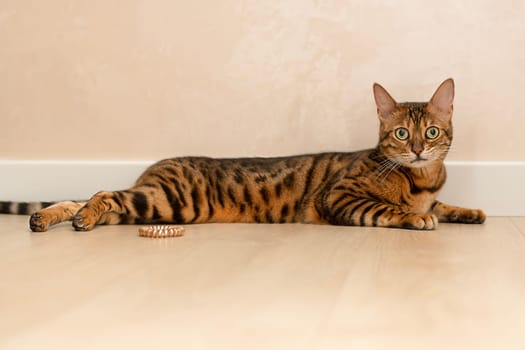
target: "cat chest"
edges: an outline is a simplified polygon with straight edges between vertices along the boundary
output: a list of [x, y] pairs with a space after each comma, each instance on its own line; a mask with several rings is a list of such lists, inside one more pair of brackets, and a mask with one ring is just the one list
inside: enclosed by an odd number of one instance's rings
[[383, 200], [384, 202], [393, 204], [399, 207], [404, 211], [416, 213], [427, 213], [436, 199], [440, 191], [441, 187], [416, 185], [410, 181], [395, 181], [385, 186], [381, 186], [376, 189], [377, 191], [374, 195]]
[[400, 193], [400, 205], [404, 206], [409, 211], [417, 213], [427, 213], [436, 199], [441, 189], [445, 179], [441, 179], [437, 181], [433, 180], [423, 181], [407, 181], [402, 188], [402, 193]]
[[427, 213], [436, 199], [446, 179], [445, 167], [441, 167], [436, 171], [419, 171], [416, 175], [414, 172], [410, 173], [402, 172], [398, 173], [391, 183], [396, 190], [398, 198], [397, 202], [405, 210], [416, 213]]
[[437, 192], [432, 193], [430, 192], [422, 192], [422, 193], [410, 195], [407, 201], [408, 203], [408, 208], [411, 212], [418, 213], [427, 213], [436, 199], [438, 194]]

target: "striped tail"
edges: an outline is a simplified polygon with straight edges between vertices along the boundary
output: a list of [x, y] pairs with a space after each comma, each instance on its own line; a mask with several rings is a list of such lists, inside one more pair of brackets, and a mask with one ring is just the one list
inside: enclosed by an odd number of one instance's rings
[[56, 202], [22, 202], [4, 201], [0, 201], [0, 214], [10, 214], [25, 215], [29, 215], [37, 211], [49, 206], [58, 203]]

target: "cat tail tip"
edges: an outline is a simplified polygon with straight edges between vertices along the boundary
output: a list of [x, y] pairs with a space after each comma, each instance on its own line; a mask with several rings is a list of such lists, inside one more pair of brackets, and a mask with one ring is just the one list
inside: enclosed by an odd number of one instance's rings
[[28, 215], [29, 215], [35, 212], [51, 205], [55, 204], [57, 202], [27, 202], [5, 201], [0, 201], [0, 214]]

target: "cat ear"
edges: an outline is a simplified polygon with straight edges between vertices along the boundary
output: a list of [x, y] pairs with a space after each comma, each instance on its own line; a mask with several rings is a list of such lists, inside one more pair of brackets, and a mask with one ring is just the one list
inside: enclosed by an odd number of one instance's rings
[[431, 99], [429, 104], [440, 112], [447, 114], [451, 114], [453, 109], [454, 89], [454, 82], [452, 78], [449, 78], [442, 83], [437, 89]]
[[385, 119], [389, 117], [393, 113], [396, 108], [397, 104], [396, 102], [390, 95], [380, 84], [374, 83], [373, 88], [374, 96], [377, 108], [378, 115], [380, 119]]

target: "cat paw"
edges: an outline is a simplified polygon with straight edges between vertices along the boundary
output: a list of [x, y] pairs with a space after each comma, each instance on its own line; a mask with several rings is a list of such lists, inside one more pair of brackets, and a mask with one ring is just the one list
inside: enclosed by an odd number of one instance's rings
[[486, 214], [481, 210], [477, 209], [475, 210], [471, 210], [472, 213], [470, 217], [469, 218], [469, 223], [477, 224], [481, 224], [485, 222], [486, 218]]
[[438, 224], [438, 218], [433, 214], [411, 214], [406, 216], [401, 223], [401, 227], [406, 229], [427, 230], [433, 230], [437, 228]]
[[454, 223], [477, 224], [482, 224], [486, 219], [486, 214], [482, 210], [474, 209], [461, 209], [455, 211], [444, 220], [446, 221]]
[[72, 224], [73, 228], [77, 231], [89, 231], [93, 229], [96, 223], [96, 220], [93, 215], [90, 215], [89, 210], [90, 209], [82, 208], [74, 217], [73, 215]]
[[31, 215], [29, 222], [29, 226], [32, 232], [43, 232], [47, 231], [49, 226], [50, 226], [51, 219], [50, 219], [43, 214], [39, 212], [36, 212]]

